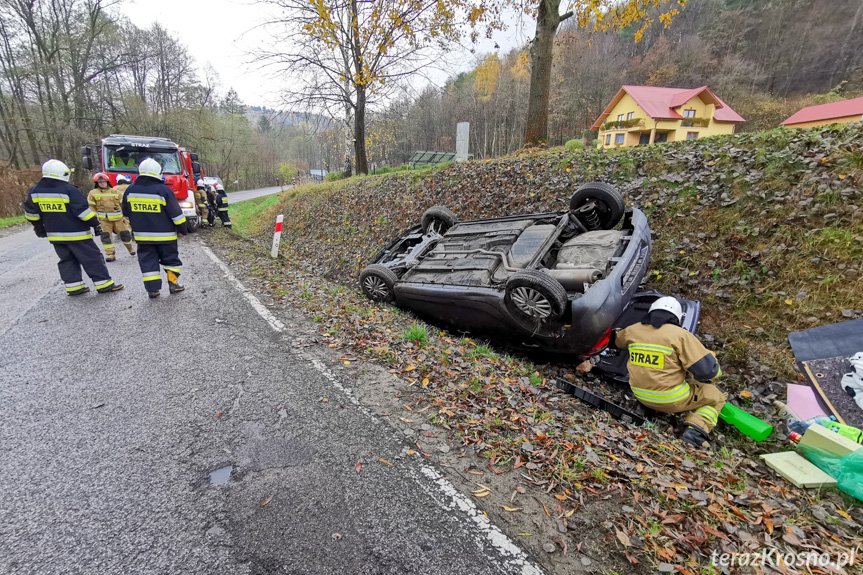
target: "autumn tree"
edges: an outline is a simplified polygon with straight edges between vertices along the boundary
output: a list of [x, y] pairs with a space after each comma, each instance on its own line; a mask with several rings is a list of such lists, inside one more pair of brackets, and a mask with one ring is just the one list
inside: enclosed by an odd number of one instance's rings
[[273, 33], [277, 50], [262, 50], [259, 54], [267, 63], [276, 65], [296, 78], [298, 86], [287, 93], [286, 103], [321, 113], [332, 119], [341, 117], [345, 127], [345, 174], [351, 174], [350, 143], [358, 173], [368, 173], [366, 119], [369, 104], [386, 96], [389, 90], [402, 80], [419, 72], [436, 61], [442, 47], [459, 36], [451, 5], [435, 0], [264, 0], [278, 11], [279, 17], [268, 24]]

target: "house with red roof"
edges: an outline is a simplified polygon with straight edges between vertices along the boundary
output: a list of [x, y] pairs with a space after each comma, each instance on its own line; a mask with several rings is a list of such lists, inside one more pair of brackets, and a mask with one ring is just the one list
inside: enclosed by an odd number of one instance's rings
[[834, 124], [858, 122], [863, 121], [863, 98], [857, 98], [833, 103], [811, 106], [803, 108], [784, 121], [781, 125], [792, 128], [806, 128]]
[[709, 136], [734, 133], [736, 126], [745, 120], [706, 86], [692, 89], [625, 85], [617, 93], [590, 129], [599, 133], [598, 147], [612, 148], [701, 138]]

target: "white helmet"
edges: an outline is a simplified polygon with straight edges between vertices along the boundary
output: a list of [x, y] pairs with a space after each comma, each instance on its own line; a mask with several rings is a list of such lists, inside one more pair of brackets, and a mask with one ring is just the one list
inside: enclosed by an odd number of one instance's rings
[[117, 176], [116, 180], [117, 184], [128, 183], [126, 184], [131, 183], [131, 178], [127, 175], [123, 174], [121, 174]]
[[215, 185], [215, 189], [218, 191], [224, 191], [224, 187], [220, 183], [216, 183]]
[[139, 166], [139, 174], [142, 176], [146, 176], [161, 179], [162, 175], [162, 167], [157, 161], [151, 158], [147, 158], [141, 162]]
[[70, 177], [71, 171], [66, 164], [61, 161], [53, 159], [50, 159], [42, 165], [42, 178], [50, 178], [68, 182]]
[[196, 186], [204, 186], [205, 184], [204, 180], [202, 179], [198, 179], [196, 182]]
[[681, 305], [675, 297], [665, 296], [657, 299], [650, 307], [648, 313], [659, 310], [670, 312], [677, 318], [678, 322], [681, 322], [683, 317], [683, 310]]

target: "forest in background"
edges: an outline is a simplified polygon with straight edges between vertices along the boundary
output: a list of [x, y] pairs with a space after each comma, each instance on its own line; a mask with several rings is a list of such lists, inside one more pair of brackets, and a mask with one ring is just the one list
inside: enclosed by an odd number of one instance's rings
[[[221, 176], [232, 189], [272, 185], [309, 169], [339, 169], [344, 151], [344, 128], [315, 116], [315, 110], [289, 110], [289, 115], [246, 106], [232, 89], [221, 86], [216, 71], [193, 62], [182, 42], [158, 25], [140, 29], [100, 0], [9, 0], [0, 5], [0, 159], [15, 168], [37, 165], [51, 156], [79, 165], [79, 147], [114, 132], [165, 136], [198, 153], [207, 173]], [[589, 127], [623, 83], [691, 88], [706, 84], [748, 120], [741, 131], [770, 130], [802, 106], [863, 95], [863, 52], [858, 45], [863, 29], [863, 2], [843, 0], [691, 0], [667, 29], [658, 24], [649, 28], [640, 42], [635, 43], [632, 32], [589, 34], [570, 24], [563, 26], [556, 40], [549, 145], [560, 145], [572, 138], [593, 139]], [[403, 164], [415, 150], [454, 151], [456, 122], [471, 123], [471, 152], [477, 157], [496, 157], [515, 151], [523, 145], [530, 62], [527, 48], [478, 56], [474, 70], [449, 77], [444, 85], [402, 90], [400, 95], [371, 108], [366, 136], [370, 164], [378, 166]]]

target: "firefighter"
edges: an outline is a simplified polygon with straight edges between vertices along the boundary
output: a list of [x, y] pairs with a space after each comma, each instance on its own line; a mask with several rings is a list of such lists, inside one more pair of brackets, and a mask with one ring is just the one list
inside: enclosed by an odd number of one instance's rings
[[222, 184], [217, 183], [215, 184], [216, 194], [216, 199], [215, 201], [218, 215], [222, 222], [224, 227], [232, 227], [228, 212], [229, 207], [227, 195]]
[[[131, 255], [135, 255], [130, 229], [122, 213], [122, 203], [123, 191], [118, 188], [111, 188], [107, 174], [100, 172], [92, 176], [96, 187], [88, 193], [88, 202], [91, 209], [97, 213], [102, 232], [101, 239], [106, 254], [105, 261], [110, 262], [115, 261], [115, 250], [113, 242], [113, 233], [119, 234], [121, 240]], [[121, 182], [120, 178], [126, 176], [118, 176], [117, 181]]]
[[178, 282], [182, 264], [178, 254], [177, 238], [186, 234], [186, 220], [175, 196], [168, 186], [162, 181], [162, 169], [160, 164], [150, 157], [140, 162], [138, 179], [126, 189], [122, 203], [123, 214], [128, 217], [132, 227], [135, 231], [135, 239], [138, 245], [138, 257], [145, 287], [150, 299], [160, 296], [162, 281], [159, 269], [160, 265], [166, 272], [170, 293], [174, 294], [185, 290]]
[[125, 174], [119, 174], [116, 179], [117, 185], [113, 187], [117, 191], [121, 192], [121, 196], [125, 191], [131, 183], [131, 177]]
[[197, 204], [199, 208], [201, 225], [205, 225], [205, 222], [209, 222], [209, 211], [207, 205], [207, 197], [205, 184], [203, 180], [198, 180], [196, 184], [196, 190], [195, 195]]
[[89, 292], [89, 288], [82, 280], [82, 267], [93, 282], [98, 294], [122, 290], [124, 285], [113, 283], [100, 251], [93, 240], [93, 234], [101, 234], [99, 221], [83, 194], [69, 182], [71, 171], [63, 162], [51, 159], [42, 165], [42, 178], [28, 193], [26, 200], [22, 204], [26, 219], [30, 221], [37, 236], [48, 238], [60, 259], [58, 267], [67, 295], [74, 296]]
[[709, 433], [715, 427], [726, 400], [726, 394], [709, 382], [721, 375], [721, 370], [714, 354], [705, 348], [693, 334], [679, 326], [684, 315], [681, 305], [675, 298], [666, 296], [656, 300], [649, 309], [647, 319], [616, 332], [614, 342], [615, 346], [629, 352], [628, 368], [631, 391], [641, 403], [655, 410], [667, 413], [689, 412], [680, 438], [698, 447], [709, 447]]

